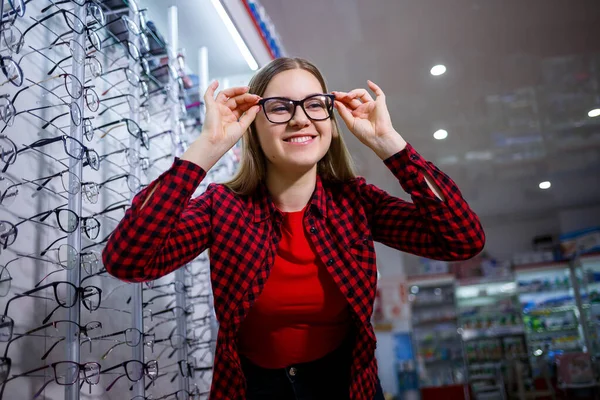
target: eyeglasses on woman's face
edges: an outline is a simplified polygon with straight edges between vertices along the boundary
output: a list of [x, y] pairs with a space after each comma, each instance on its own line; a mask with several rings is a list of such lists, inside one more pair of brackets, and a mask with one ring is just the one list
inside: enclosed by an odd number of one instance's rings
[[330, 94], [316, 94], [307, 97], [301, 100], [294, 100], [283, 97], [276, 97], [262, 98], [259, 102], [268, 121], [275, 124], [282, 124], [287, 123], [293, 119], [299, 106], [307, 117], [313, 121], [321, 121], [326, 120], [332, 117], [333, 113], [334, 96]]

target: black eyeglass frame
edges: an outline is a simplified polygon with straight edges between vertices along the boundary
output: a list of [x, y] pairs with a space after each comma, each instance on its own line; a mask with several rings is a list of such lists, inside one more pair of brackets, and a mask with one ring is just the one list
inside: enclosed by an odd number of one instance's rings
[[[286, 124], [294, 118], [298, 106], [300, 106], [303, 111], [308, 118], [312, 121], [323, 121], [332, 118], [335, 98], [335, 96], [331, 94], [315, 94], [305, 98], [301, 100], [293, 100], [288, 98], [282, 97], [274, 97], [264, 98], [260, 99], [258, 103], [261, 107], [268, 121], [274, 124]], [[265, 105], [268, 102], [273, 100], [284, 101], [290, 103], [294, 106], [289, 119], [285, 121], [281, 121], [275, 122], [270, 119], [267, 112]], [[327, 117], [319, 119], [313, 118], [309, 115], [306, 109], [304, 104], [306, 101], [318, 97], [325, 97], [329, 99], [330, 103], [327, 108]]]

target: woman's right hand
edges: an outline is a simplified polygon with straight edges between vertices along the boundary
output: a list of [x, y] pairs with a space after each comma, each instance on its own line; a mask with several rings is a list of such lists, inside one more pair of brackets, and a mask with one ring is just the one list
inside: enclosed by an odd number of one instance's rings
[[259, 96], [248, 93], [249, 87], [235, 87], [223, 90], [215, 97], [214, 95], [219, 83], [216, 81], [210, 84], [204, 96], [205, 108], [205, 119], [201, 135], [180, 158], [194, 162], [207, 171], [230, 149], [235, 145], [247, 130], [261, 108], [258, 104]]
[[235, 87], [223, 90], [214, 98], [215, 91], [218, 87], [218, 82], [214, 81], [208, 88], [204, 96], [206, 111], [204, 124], [202, 134], [212, 144], [220, 147], [223, 146], [228, 150], [235, 145], [247, 130], [261, 108], [257, 104], [261, 97], [248, 93], [249, 87]]

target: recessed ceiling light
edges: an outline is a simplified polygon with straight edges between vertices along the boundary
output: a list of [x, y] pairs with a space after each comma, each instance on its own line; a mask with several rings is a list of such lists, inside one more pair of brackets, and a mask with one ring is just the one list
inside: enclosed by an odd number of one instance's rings
[[592, 118], [600, 116], [600, 108], [595, 108], [597, 109], [593, 109], [588, 112], [588, 115], [591, 119]]
[[545, 189], [549, 189], [551, 186], [551, 182], [549, 181], [544, 181], [540, 183], [539, 184], [539, 188], [545, 190]]
[[445, 73], [446, 71], [446, 67], [443, 65], [442, 64], [438, 64], [431, 68], [430, 73], [434, 76], [439, 76]]
[[435, 139], [440, 140], [447, 138], [448, 134], [448, 132], [447, 131], [443, 129], [438, 129], [433, 135]]

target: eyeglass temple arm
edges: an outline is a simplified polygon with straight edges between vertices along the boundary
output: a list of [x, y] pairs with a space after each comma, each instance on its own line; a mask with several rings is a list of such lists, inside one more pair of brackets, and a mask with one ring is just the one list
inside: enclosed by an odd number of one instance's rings
[[63, 173], [68, 172], [68, 169], [67, 169], [60, 172], [54, 174], [50, 176], [39, 178], [33, 180], [30, 182], [34, 182], [38, 181], [43, 180], [45, 181], [41, 184], [37, 186], [39, 186], [37, 190], [41, 190], [44, 186], [54, 178], [58, 176], [61, 176]]
[[[101, 270], [96, 273], [89, 275], [85, 277], [81, 280], [81, 284], [84, 284], [82, 283], [86, 281], [84, 280], [90, 279], [96, 276], [98, 276], [102, 274], [107, 273], [107, 272], [106, 268], [102, 268]], [[109, 294], [110, 295], [112, 292], [109, 293]], [[80, 254], [81, 256], [81, 253]]]
[[[98, 114], [98, 116], [102, 116], [104, 114], [108, 111], [113, 109], [114, 108], [123, 104], [127, 103], [127, 101], [123, 101], [123, 102], [113, 104], [109, 106], [107, 106], [102, 103], [101, 104], [106, 107], [105, 109]], [[105, 100], [107, 99], [103, 99], [103, 101]]]
[[106, 369], [102, 369], [101, 374], [104, 374], [119, 368], [125, 366], [125, 364], [128, 362], [126, 361], [113, 366]]
[[[111, 232], [100, 242], [93, 243], [83, 248], [82, 247], [82, 251], [86, 250], [93, 247], [100, 245], [108, 241], [113, 232]], [[105, 271], [102, 272], [106, 272], [106, 269]]]
[[[34, 293], [44, 289], [53, 285], [54, 284], [48, 284], [43, 286], [29, 290], [25, 292], [18, 294], [17, 294], [10, 299], [8, 301], [6, 304], [3, 315], [8, 315], [7, 313], [11, 302], [19, 298], [25, 297], [29, 296]], [[47, 321], [42, 322], [45, 324]]]
[[47, 138], [38, 140], [28, 145], [26, 145], [22, 148], [18, 150], [17, 149], [17, 154], [29, 149], [45, 146], [56, 142], [59, 141], [63, 140], [63, 139], [64, 138], [61, 136], [53, 138]]
[[51, 318], [54, 313], [60, 308], [61, 308], [61, 305], [57, 305], [44, 319], [42, 322], [43, 323], [47, 323]]
[[25, 42], [24, 41], [24, 39], [27, 33], [36, 26], [41, 24], [45, 21], [53, 17], [53, 16], [63, 12], [65, 11], [61, 9], [59, 10], [46, 16], [39, 20], [35, 20], [36, 22], [28, 27], [22, 34], [21, 37], [21, 41]]
[[[169, 129], [162, 132], [155, 134], [151, 136], [149, 136], [149, 139], [154, 139], [163, 135], [170, 134], [173, 132], [171, 131], [173, 130]], [[171, 154], [172, 153], [167, 154], [170, 156]], [[159, 158], [157, 160], [161, 158], [159, 156]]]
[[44, 365], [46, 366], [39, 367], [35, 369], [18, 374], [13, 376], [5, 381], [4, 383], [9, 382], [7, 381], [11, 380], [24, 376], [43, 370], [52, 367], [49, 365]]
[[47, 386], [51, 383], [56, 380], [56, 377], [45, 382], [43, 386], [36, 392], [32, 398], [33, 399], [37, 399], [43, 392], [46, 387]]
[[53, 209], [54, 210], [49, 210], [38, 214], [30, 218], [32, 219], [43, 215], [44, 216], [40, 218], [40, 222], [44, 222], [48, 217], [54, 213], [59, 211], [63, 207], [67, 206], [69, 204], [64, 204], [60, 206]]
[[62, 337], [54, 343], [48, 350], [47, 352], [42, 355], [41, 360], [45, 360], [53, 349], [61, 342], [65, 340], [66, 338], [64, 337]]
[[[53, 274], [59, 272], [63, 271], [63, 269], [58, 269], [60, 270], [56, 270], [49, 273], [37, 283], [36, 284], [34, 287], [38, 287], [41, 283]], [[47, 259], [46, 261], [48, 261]]]
[[117, 150], [101, 155], [100, 158], [101, 159], [103, 160], [109, 156], [116, 154], [122, 153], [128, 150], [128, 148], [125, 148]]
[[50, 125], [51, 125], [58, 119], [66, 115], [70, 114], [70, 112], [66, 112], [58, 115], [54, 117], [50, 120], [43, 124], [41, 128], [44, 129], [45, 129]]
[[147, 301], [143, 303], [143, 307], [145, 307], [149, 305], [150, 304], [152, 304], [153, 300], [155, 300], [159, 298], [171, 296], [175, 295], [175, 293], [165, 293], [157, 295], [156, 295], [152, 297]]
[[98, 340], [116, 336], [123, 334], [127, 331], [125, 330], [123, 330], [116, 332], [95, 337], [89, 338], [93, 340]]
[[[107, 392], [111, 390], [111, 389], [118, 380], [127, 375], [125, 374], [123, 374], [119, 376], [105, 389]], [[102, 371], [105, 372], [107, 371]]]
[[[93, 129], [95, 130], [93, 131], [98, 130], [103, 129], [103, 128], [117, 124], [121, 123], [121, 122], [125, 121], [125, 118], [115, 121], [113, 121], [97, 127]], [[120, 95], [123, 96], [125, 95]]]
[[129, 174], [123, 173], [124, 174], [119, 174], [111, 177], [106, 180], [105, 181], [98, 184], [99, 187], [101, 187], [108, 183], [121, 179], [125, 177], [128, 177]]
[[94, 216], [98, 216], [109, 213], [110, 212], [115, 211], [122, 208], [126, 208], [129, 204], [122, 204], [124, 205], [115, 206], [107, 208], [106, 209], [92, 215]]
[[100, 358], [101, 360], [105, 360], [108, 356], [113, 350], [115, 348], [120, 345], [125, 344], [127, 343], [125, 342], [118, 342], [109, 348]]
[[[60, 65], [61, 64], [66, 61], [73, 57], [72, 55], [65, 57], [60, 60], [57, 62], [55, 64], [52, 68], [47, 74], [48, 75], [52, 75], [54, 72]], [[54, 44], [52, 45], [57, 45], [55, 44]]]
[[54, 241], [43, 250], [39, 255], [43, 257], [50, 249], [51, 251], [52, 246], [58, 242], [59, 241], [64, 239], [68, 237], [68, 235], [66, 235], [59, 238]]
[[164, 377], [164, 376], [168, 375], [168, 373], [164, 373], [160, 375], [159, 375], [154, 379], [150, 379], [150, 382], [146, 385], [145, 389], [146, 391], [149, 390], [150, 386], [154, 385], [155, 381], [159, 379], [158, 378]]

